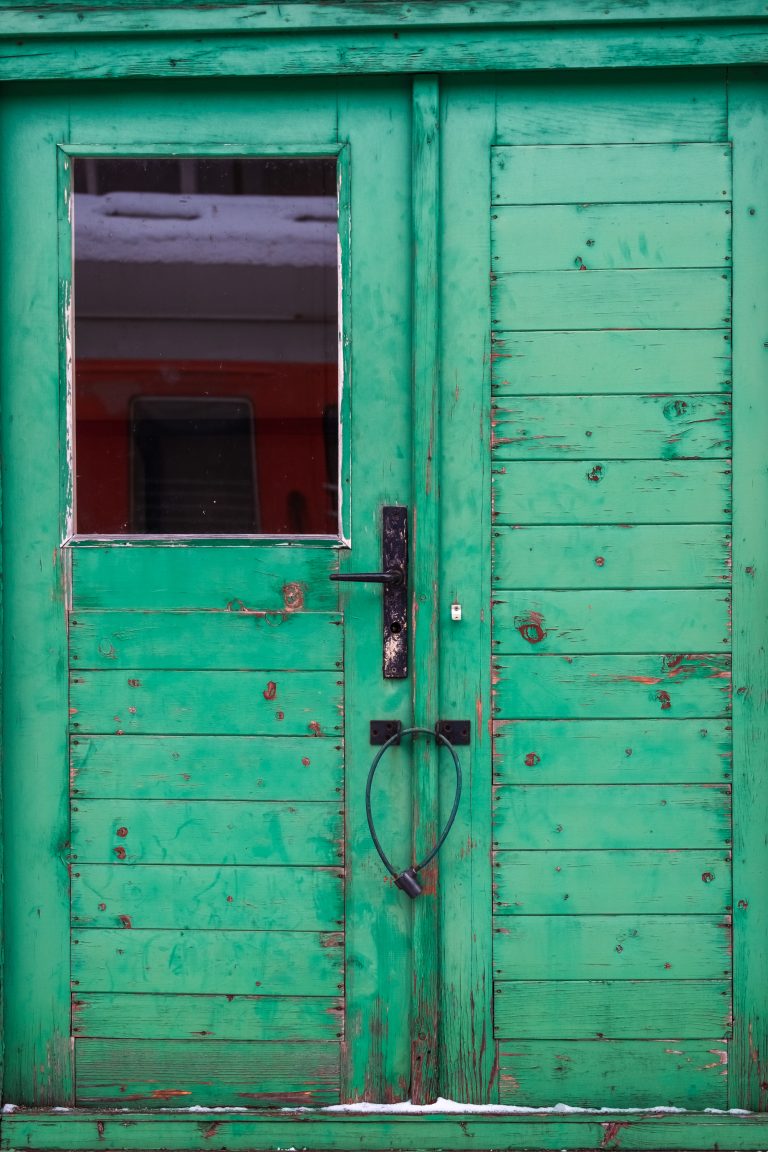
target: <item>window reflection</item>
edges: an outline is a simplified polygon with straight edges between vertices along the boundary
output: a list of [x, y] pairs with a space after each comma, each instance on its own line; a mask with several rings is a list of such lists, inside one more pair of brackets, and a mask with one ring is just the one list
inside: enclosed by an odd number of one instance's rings
[[80, 534], [338, 533], [337, 201], [334, 159], [192, 159], [80, 158], [75, 161], [75, 404], [76, 528]]

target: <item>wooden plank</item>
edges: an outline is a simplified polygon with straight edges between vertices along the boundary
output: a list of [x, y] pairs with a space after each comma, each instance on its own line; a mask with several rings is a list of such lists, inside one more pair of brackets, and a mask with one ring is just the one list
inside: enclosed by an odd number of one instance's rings
[[337, 567], [334, 549], [304, 545], [230, 546], [198, 543], [194, 548], [166, 547], [156, 544], [121, 546], [76, 545], [72, 547], [73, 607], [76, 613], [88, 609], [211, 609], [240, 611], [335, 611], [339, 594], [327, 577]]
[[715, 202], [675, 203], [529, 205], [497, 206], [491, 214], [492, 263], [495, 273], [510, 273], [524, 271], [564, 271], [572, 269], [706, 268], [725, 267], [730, 261], [731, 206]]
[[517, 333], [495, 338], [493, 344], [493, 391], [498, 396], [543, 393], [560, 394], [650, 392], [729, 391], [731, 384], [731, 355], [730, 334], [719, 329], [679, 330], [662, 329], [655, 331], [562, 331]]
[[334, 930], [344, 926], [343, 873], [335, 869], [293, 867], [288, 873], [283, 866], [238, 867], [234, 865], [146, 866], [87, 865], [78, 861], [72, 880], [72, 920], [76, 928], [82, 926], [108, 928], [208, 930], [225, 928], [241, 930]]
[[342, 642], [341, 617], [328, 613], [289, 612], [285, 610], [268, 612], [77, 612], [70, 614], [70, 663], [78, 669], [123, 668], [152, 669], [251, 669], [273, 667], [277, 669], [334, 670], [342, 666]]
[[597, 458], [592, 462], [559, 461], [555, 462], [536, 461], [510, 462], [494, 466], [494, 513], [497, 524], [624, 523], [726, 523], [730, 518], [730, 467], [717, 461], [648, 462], [638, 461], [611, 461], [604, 463]]
[[665, 786], [659, 785], [512, 785], [497, 787], [494, 793], [494, 827], [495, 847], [502, 849], [556, 849], [717, 848], [731, 844], [730, 807], [730, 790], [728, 786], [682, 784]]
[[[529, 144], [587, 144], [677, 142], [681, 140], [714, 141], [727, 139], [726, 91], [724, 75], [717, 70], [655, 71], [652, 85], [641, 72], [626, 68], [611, 73], [591, 74], [571, 71], [554, 77], [550, 74], [518, 76], [500, 81], [497, 103], [497, 142], [510, 145]], [[631, 10], [624, 8], [624, 13], [628, 18]]]
[[338, 864], [343, 853], [343, 811], [337, 802], [296, 803], [219, 801], [81, 799], [72, 805], [71, 841], [73, 857], [78, 863], [95, 862], [194, 865], [262, 864], [306, 866]]
[[492, 287], [492, 320], [495, 333], [516, 330], [597, 330], [605, 328], [659, 329], [664, 328], [714, 329], [727, 327], [730, 322], [730, 272], [717, 269], [635, 269], [581, 271], [575, 269], [565, 272], [520, 272], [495, 275]]
[[339, 1102], [339, 1045], [335, 1043], [307, 1042], [236, 1043], [227, 1041], [127, 1040], [78, 1039], [75, 1045], [76, 1073], [76, 1101], [79, 1106], [129, 1103], [156, 1107], [161, 1103], [187, 1107], [201, 1104], [207, 1107], [308, 1105], [319, 1106]]
[[493, 410], [495, 460], [587, 458], [597, 453], [608, 459], [636, 458], [653, 459], [723, 458], [731, 454], [731, 399], [721, 396], [688, 394], [684, 397], [667, 395], [548, 397], [529, 396], [498, 401]]
[[102, 993], [86, 993], [73, 999], [73, 1034], [77, 1037], [160, 1040], [172, 1039], [197, 1040], [280, 1041], [330, 1041], [342, 1037], [342, 1001], [333, 997], [204, 996]]
[[542, 589], [569, 588], [683, 588], [720, 587], [730, 581], [730, 534], [725, 527], [676, 523], [668, 525], [594, 525], [498, 528], [493, 535], [493, 579], [495, 596], [502, 589], [529, 588]]
[[499, 721], [494, 728], [494, 780], [499, 784], [527, 782], [543, 784], [560, 783], [716, 783], [731, 780], [731, 731], [725, 720], [678, 720], [673, 724], [657, 719], [645, 721], [607, 720], [551, 721]]
[[550, 981], [526, 981], [496, 982], [494, 1032], [497, 1037], [509, 1038], [562, 1039], [564, 1030], [568, 1039], [668, 1038], [691, 1039], [722, 1038], [730, 1033], [730, 981], [660, 981], [650, 980]]
[[[440, 162], [440, 87], [436, 76], [416, 77], [413, 84], [412, 157], [413, 268], [412, 409], [411, 467], [413, 509], [410, 524], [410, 616], [412, 627], [410, 671], [414, 726], [432, 729], [440, 698], [440, 512], [441, 458], [439, 390]], [[440, 1053], [438, 883], [438, 862], [436, 858], [419, 877], [424, 893], [413, 909], [413, 997], [411, 1027], [411, 1100], [417, 1104], [432, 1103], [440, 1092]], [[412, 756], [413, 862], [425, 859], [439, 835], [438, 749], [435, 741], [419, 739]]]
[[[490, 194], [489, 150], [495, 134], [495, 81], [452, 82], [441, 77], [442, 111], [440, 358], [442, 426], [441, 484], [443, 495], [441, 532], [440, 583], [446, 598], [441, 607], [441, 716], [472, 718], [470, 745], [460, 748], [464, 790], [456, 822], [440, 852], [440, 928], [441, 1096], [481, 1104], [498, 1100], [494, 1045], [488, 1042], [492, 1017], [492, 872], [488, 865], [491, 845], [490, 794], [491, 785], [490, 726], [490, 620], [491, 578], [490, 421], [490, 367], [488, 355], [490, 239], [488, 225]], [[445, 752], [441, 754], [441, 813], [445, 818], [452, 803], [451, 764]], [[449, 621], [448, 597], [462, 604], [462, 621]]]
[[620, 653], [641, 652], [662, 647], [678, 651], [728, 651], [730, 647], [730, 595], [723, 589], [613, 590], [553, 592], [499, 591], [494, 598], [493, 621], [493, 645], [495, 654], [552, 653]]
[[72, 984], [77, 996], [84, 992], [124, 992], [244, 995], [315, 996], [336, 996], [342, 986], [343, 964], [341, 934], [305, 932], [248, 932], [217, 929], [209, 932], [96, 929], [81, 928], [74, 932], [72, 940]]
[[730, 658], [720, 654], [676, 654], [672, 655], [518, 656], [498, 657], [494, 712], [499, 718], [564, 719], [654, 718], [719, 717], [730, 715]]
[[505, 917], [497, 920], [494, 936], [494, 976], [500, 980], [521, 980], [533, 977], [544, 980], [593, 980], [598, 978], [688, 980], [713, 980], [731, 975], [730, 921], [708, 916], [643, 915], [629, 916], [560, 916], [530, 915]]
[[343, 751], [338, 741], [310, 737], [166, 736], [76, 736], [70, 742], [71, 793], [75, 797], [115, 797], [143, 799], [252, 800], [274, 801], [285, 800], [337, 800], [343, 792]]
[[768, 164], [765, 147], [768, 111], [762, 75], [752, 74], [737, 82], [731, 109], [738, 208], [734, 220], [734, 253], [739, 262], [739, 283], [734, 285], [734, 333], [739, 345], [734, 362], [738, 392], [734, 409], [734, 430], [739, 445], [734, 474], [733, 573], [734, 632], [734, 940], [734, 993], [735, 1029], [729, 1106], [765, 1110], [768, 1106], [768, 898], [762, 878], [768, 865], [768, 845], [764, 830], [768, 815], [768, 795], [764, 767], [768, 744], [768, 675], [764, 649], [768, 632], [768, 480], [762, 431], [768, 419], [768, 399], [765, 388], [766, 338], [762, 321], [768, 302], [768, 275], [759, 251], [768, 239], [768, 199], [765, 188]]
[[729, 145], [720, 143], [565, 145], [497, 147], [492, 150], [493, 204], [617, 203], [723, 201], [729, 199], [731, 186], [731, 158]]
[[721, 916], [731, 901], [730, 854], [716, 851], [606, 851], [597, 849], [585, 852], [542, 851], [497, 853], [494, 860], [496, 892], [496, 914], [500, 916], [522, 914], [549, 915], [710, 914]]
[[110, 734], [169, 734], [278, 735], [329, 734], [341, 732], [338, 673], [314, 672], [167, 671], [129, 672], [113, 671], [76, 672], [71, 678], [70, 697], [71, 730], [75, 733]]
[[103, 1147], [138, 1152], [152, 1145], [174, 1152], [208, 1149], [213, 1134], [235, 1152], [269, 1152], [275, 1148], [307, 1146], [326, 1152], [344, 1146], [374, 1152], [382, 1147], [399, 1152], [413, 1152], [414, 1148], [432, 1152], [458, 1145], [476, 1152], [492, 1148], [577, 1152], [586, 1148], [615, 1148], [617, 1137], [625, 1150], [674, 1152], [684, 1146], [696, 1152], [708, 1152], [717, 1147], [743, 1152], [755, 1152], [765, 1144], [768, 1120], [764, 1114], [661, 1113], [640, 1111], [635, 1115], [607, 1110], [599, 1115], [563, 1112], [447, 1115], [366, 1115], [338, 1113], [315, 1115], [250, 1110], [210, 1118], [197, 1114], [136, 1112], [128, 1109], [65, 1113], [32, 1113], [21, 1111], [3, 1117], [3, 1148], [67, 1152], [75, 1147], [86, 1152], [96, 1152]]
[[727, 1041], [696, 1040], [676, 1041], [663, 1040], [625, 1041], [557, 1041], [501, 1042], [499, 1048], [500, 1096], [502, 1103], [546, 1107], [554, 1100], [566, 1100], [573, 1107], [648, 1107], [648, 1100], [656, 1100], [656, 1106], [695, 1109], [727, 1107]]

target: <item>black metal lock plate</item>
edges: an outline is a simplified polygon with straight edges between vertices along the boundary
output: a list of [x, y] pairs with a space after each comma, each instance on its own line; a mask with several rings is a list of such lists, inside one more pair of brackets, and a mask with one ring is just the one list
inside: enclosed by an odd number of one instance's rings
[[435, 733], [442, 736], [455, 746], [466, 746], [470, 744], [471, 734], [471, 722], [468, 720], [439, 720], [435, 726]]
[[400, 745], [400, 733], [402, 730], [402, 722], [398, 720], [370, 720], [370, 744], [373, 746], [381, 746], [394, 736], [398, 736], [394, 743]]
[[385, 506], [382, 510], [382, 566], [385, 571], [400, 571], [403, 578], [400, 584], [385, 586], [383, 592], [383, 677], [387, 679], [405, 679], [408, 674], [408, 509], [400, 506]]

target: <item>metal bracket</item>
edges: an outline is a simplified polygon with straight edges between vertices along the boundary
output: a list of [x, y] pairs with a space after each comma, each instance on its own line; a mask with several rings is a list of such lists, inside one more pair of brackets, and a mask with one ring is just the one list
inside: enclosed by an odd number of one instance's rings
[[465, 746], [470, 744], [471, 730], [471, 722], [468, 720], [439, 720], [435, 726], [435, 733], [442, 736], [455, 746]]
[[400, 735], [403, 726], [401, 721], [397, 720], [372, 720], [370, 723], [370, 744], [373, 746], [381, 746], [394, 736], [397, 737], [394, 743], [400, 745]]

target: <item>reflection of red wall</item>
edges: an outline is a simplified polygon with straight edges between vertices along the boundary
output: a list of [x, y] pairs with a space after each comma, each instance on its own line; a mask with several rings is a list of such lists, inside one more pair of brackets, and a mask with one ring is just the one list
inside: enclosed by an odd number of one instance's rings
[[[76, 366], [76, 501], [78, 533], [119, 534], [130, 530], [130, 402], [136, 396], [213, 396], [247, 398], [251, 402], [254, 418], [255, 452], [262, 533], [294, 532], [332, 534], [337, 530], [334, 492], [328, 486], [323, 411], [337, 403], [337, 364], [108, 360], [78, 360]], [[296, 522], [296, 503], [305, 507], [303, 523]], [[298, 492], [304, 500], [289, 500], [289, 494]]]

